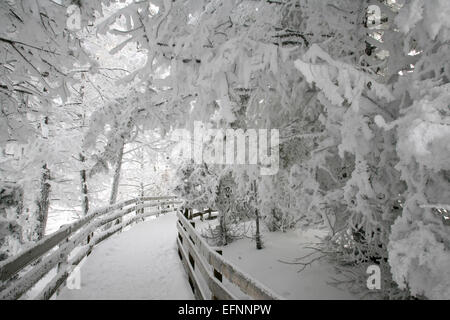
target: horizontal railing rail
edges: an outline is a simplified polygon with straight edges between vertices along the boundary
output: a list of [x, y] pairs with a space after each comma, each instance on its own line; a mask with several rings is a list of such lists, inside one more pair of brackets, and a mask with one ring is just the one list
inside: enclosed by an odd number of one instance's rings
[[178, 233], [177, 243], [179, 256], [187, 273], [189, 281], [195, 297], [200, 300], [212, 299], [229, 300], [233, 300], [237, 299], [236, 294], [230, 291], [228, 287], [223, 284], [223, 278], [225, 278], [239, 289], [243, 293], [251, 298], [259, 300], [278, 300], [284, 298], [271, 290], [257, 280], [253, 278], [225, 259], [222, 255], [222, 250], [210, 246], [202, 236], [195, 230], [195, 222], [187, 218], [194, 216], [189, 214], [189, 210], [185, 211], [186, 215], [181, 211], [177, 211], [178, 221], [177, 225]]
[[[176, 205], [182, 203], [174, 196], [167, 196], [163, 197], [141, 197], [128, 200], [95, 210], [71, 224], [62, 226], [59, 230], [30, 246], [17, 255], [9, 258], [0, 263], [0, 300], [11, 299], [18, 299], [52, 270], [56, 268], [56, 274], [48, 280], [44, 287], [37, 295], [36, 299], [49, 299], [64, 282], [73, 270], [92, 250], [94, 246], [132, 223], [143, 219], [149, 216], [157, 215], [176, 210]], [[144, 208], [155, 208], [157, 209], [146, 213]]]

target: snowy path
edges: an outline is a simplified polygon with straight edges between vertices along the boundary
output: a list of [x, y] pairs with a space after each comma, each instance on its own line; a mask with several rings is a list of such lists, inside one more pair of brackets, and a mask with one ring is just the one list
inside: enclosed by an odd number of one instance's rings
[[176, 247], [176, 214], [172, 212], [163, 216], [139, 223], [133, 226], [128, 230], [119, 234], [115, 235], [96, 246], [92, 252], [81, 266], [81, 288], [77, 290], [71, 290], [66, 287], [62, 289], [57, 299], [194, 299], [183, 267], [179, 259]]

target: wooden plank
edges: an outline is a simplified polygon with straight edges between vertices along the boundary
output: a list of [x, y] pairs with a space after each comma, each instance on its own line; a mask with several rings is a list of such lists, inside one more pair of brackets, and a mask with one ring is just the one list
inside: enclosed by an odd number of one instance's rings
[[186, 272], [191, 282], [190, 282], [194, 289], [193, 292], [197, 300], [207, 300], [206, 295], [201, 287], [200, 287], [198, 278], [188, 261], [188, 254], [183, 246], [177, 238], [177, 243], [179, 251], [180, 253], [181, 251], [182, 258], [182, 262]]
[[149, 201], [162, 200], [166, 200], [175, 199], [178, 197], [176, 196], [163, 196], [157, 197], [145, 196], [147, 197], [144, 197], [136, 198], [141, 201]]
[[[149, 208], [156, 207], [160, 204], [149, 201], [145, 201], [147, 202], [140, 202], [136, 204], [135, 209], [138, 210], [145, 208]], [[176, 201], [170, 201], [166, 202], [160, 203], [165, 206], [168, 205], [174, 205], [179, 203]], [[168, 208], [163, 208], [166, 209], [170, 209]], [[174, 209], [173, 211], [175, 211]]]
[[[199, 255], [192, 244], [187, 240], [188, 236], [185, 230], [177, 223], [177, 228], [181, 237], [179, 242], [182, 244], [186, 242], [189, 252], [190, 252], [197, 264], [200, 274], [202, 274], [205, 279], [208, 286], [213, 295], [222, 300], [236, 300], [237, 298], [220, 282], [212, 275], [211, 271], [212, 267], [205, 262], [203, 258]], [[182, 240], [187, 239], [185, 241]]]
[[191, 214], [189, 219], [191, 219], [195, 218], [199, 216], [203, 219], [205, 214], [208, 214], [208, 219], [211, 220], [217, 217], [218, 216], [212, 216], [211, 218], [211, 210], [207, 209], [208, 210], [201, 211], [194, 213]]

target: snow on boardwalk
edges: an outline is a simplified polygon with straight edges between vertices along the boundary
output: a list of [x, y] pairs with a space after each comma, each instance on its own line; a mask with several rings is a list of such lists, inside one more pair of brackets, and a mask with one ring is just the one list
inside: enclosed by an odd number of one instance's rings
[[160, 217], [136, 224], [126, 231], [115, 235], [96, 246], [81, 266], [81, 289], [69, 289], [65, 286], [61, 291], [57, 299], [194, 299], [187, 277], [178, 256], [176, 245], [176, 215], [174, 211]]

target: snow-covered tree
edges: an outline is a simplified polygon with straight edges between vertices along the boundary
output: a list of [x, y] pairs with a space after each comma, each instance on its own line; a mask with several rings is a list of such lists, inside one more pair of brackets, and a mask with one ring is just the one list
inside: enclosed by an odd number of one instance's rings
[[[143, 196], [147, 184], [161, 182], [169, 176], [155, 178], [150, 169], [156, 159], [165, 164], [166, 153], [143, 153], [158, 147], [155, 141], [142, 142], [148, 134], [157, 133], [161, 143], [175, 129], [193, 127], [195, 121], [202, 121], [206, 127], [220, 129], [279, 129], [280, 135], [279, 154], [279, 171], [272, 176], [260, 176], [255, 165], [207, 164], [184, 159], [176, 168], [175, 192], [185, 199], [187, 207], [219, 209], [222, 244], [227, 243], [227, 224], [240, 219], [261, 218], [270, 230], [286, 230], [303, 221], [325, 224], [330, 230], [327, 247], [342, 261], [353, 267], [376, 263], [382, 266], [384, 296], [393, 298], [410, 295], [431, 298], [450, 298], [449, 253], [449, 135], [450, 61], [449, 50], [450, 26], [448, 19], [450, 4], [444, 0], [327, 0], [319, 1], [297, 0], [268, 1], [230, 0], [74, 1], [80, 9], [82, 31], [66, 29], [65, 11], [71, 2], [40, 1], [35, 3], [17, 0], [1, 3], [2, 28], [0, 32], [1, 57], [0, 94], [2, 113], [0, 117], [0, 144], [3, 148], [1, 179], [6, 201], [1, 207], [2, 231], [9, 222], [12, 229], [11, 246], [21, 242], [13, 219], [21, 220], [30, 198], [45, 212], [49, 199], [46, 190], [55, 196], [73, 190], [73, 182], [64, 186], [63, 181], [77, 176], [78, 199], [86, 210], [91, 187], [86, 190], [87, 174], [103, 176], [109, 167], [115, 168], [113, 176], [93, 186], [93, 190], [112, 179], [110, 203], [129, 193]], [[206, 153], [214, 149], [215, 139], [205, 134], [201, 143]], [[29, 189], [45, 191], [30, 197]], [[67, 150], [66, 143], [69, 138], [73, 150]], [[25, 169], [36, 173], [22, 176]], [[70, 131], [74, 120], [79, 128]], [[98, 54], [93, 60], [86, 52]], [[170, 167], [166, 168], [167, 175], [174, 174]], [[119, 178], [127, 177], [129, 186]]]

